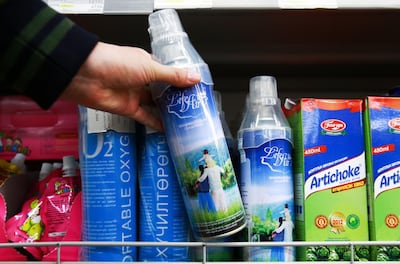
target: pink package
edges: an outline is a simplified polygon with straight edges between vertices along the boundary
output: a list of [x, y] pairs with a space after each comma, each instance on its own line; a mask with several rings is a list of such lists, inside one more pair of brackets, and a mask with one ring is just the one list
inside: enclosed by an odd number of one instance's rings
[[[7, 212], [6, 207], [6, 203], [4, 197], [0, 193], [0, 243], [7, 243], [9, 242], [8, 237], [6, 233], [5, 221]], [[0, 261], [26, 261], [27, 257], [19, 253], [15, 248], [10, 247], [8, 248], [0, 248]]]
[[[82, 196], [80, 191], [75, 197], [72, 206], [70, 214], [69, 225], [66, 233], [62, 241], [81, 241], [81, 237], [82, 209]], [[66, 246], [61, 248], [60, 253], [60, 261], [76, 261], [80, 260], [79, 255], [80, 257], [80, 247], [74, 246]], [[43, 256], [42, 261], [57, 261], [57, 247], [51, 247], [53, 248], [48, 247], [48, 252]]]
[[[81, 180], [80, 176], [74, 176], [72, 177], [64, 177], [54, 178], [49, 181], [47, 188], [41, 198], [43, 202], [43, 209], [40, 213], [42, 219], [45, 227], [41, 241], [62, 241], [70, 224], [69, 222], [74, 200], [76, 196], [80, 191], [81, 187]], [[43, 250], [46, 254], [45, 250]]]
[[[5, 227], [8, 240], [15, 243], [22, 242], [36, 242], [40, 241], [43, 232], [44, 226], [43, 222], [41, 218], [40, 213], [43, 202], [36, 198], [31, 198], [30, 200], [26, 201], [20, 213], [14, 216], [7, 220]], [[35, 260], [41, 260], [43, 253], [39, 247], [25, 247], [21, 248], [22, 252]]]
[[22, 96], [0, 96], [0, 158], [8, 160], [15, 156], [15, 153], [21, 153], [25, 154], [27, 160], [60, 159], [64, 156], [71, 155], [78, 156], [78, 114], [77, 105], [59, 99], [50, 109], [46, 110], [41, 109], [34, 101]]
[[[81, 180], [80, 176], [68, 177], [62, 177], [62, 173], [61, 169], [56, 169], [36, 186], [34, 191], [30, 191], [37, 194], [24, 202], [19, 213], [14, 215], [7, 220], [5, 224], [5, 231], [4, 240], [16, 243], [21, 242], [40, 242], [81, 241], [81, 197], [80, 193], [81, 187]], [[34, 247], [29, 246], [21, 248], [22, 252], [32, 260], [38, 260], [55, 261], [57, 257], [57, 250], [55, 246], [46, 246]], [[74, 261], [78, 260], [79, 254], [79, 247], [66, 247], [61, 249], [61, 260], [66, 261]]]

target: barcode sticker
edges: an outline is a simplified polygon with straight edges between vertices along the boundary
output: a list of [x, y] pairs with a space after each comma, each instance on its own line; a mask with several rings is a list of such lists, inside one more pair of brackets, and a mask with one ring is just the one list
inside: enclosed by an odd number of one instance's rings
[[320, 8], [338, 8], [338, 4], [336, 0], [286, 0], [278, 0], [279, 7], [283, 9], [301, 9]]
[[103, 13], [104, 9], [104, 1], [106, 0], [47, 0], [47, 4], [51, 7], [57, 11], [61, 13], [89, 13], [93, 14], [97, 13], [99, 14]]
[[109, 130], [113, 130], [117, 132], [125, 133], [134, 132], [135, 130], [135, 122], [131, 119], [127, 117], [122, 116], [109, 113], [88, 108], [87, 112], [88, 134], [94, 133], [98, 133], [105, 132]]

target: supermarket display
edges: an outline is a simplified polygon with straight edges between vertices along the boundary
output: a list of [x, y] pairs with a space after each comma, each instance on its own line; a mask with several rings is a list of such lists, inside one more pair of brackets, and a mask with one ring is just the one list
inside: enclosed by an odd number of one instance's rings
[[[186, 208], [194, 235], [198, 239], [203, 240], [231, 235], [241, 230], [245, 225], [245, 214], [226, 140], [213, 97], [213, 82], [208, 66], [193, 47], [185, 31], [175, 10], [171, 9], [166, 9], [149, 14], [149, 30], [153, 55], [163, 64], [195, 70], [201, 74], [202, 78], [201, 82], [195, 86], [182, 89], [161, 84], [152, 84], [151, 90], [154, 99], [160, 110], [167, 140], [181, 187]], [[208, 208], [202, 208], [203, 199], [199, 196], [200, 185], [205, 184], [208, 180], [210, 198], [207, 198]]]
[[[135, 123], [132, 119], [80, 106], [79, 156], [82, 179], [82, 204], [83, 208], [82, 231], [82, 241], [137, 241], [137, 211], [137, 168]], [[137, 261], [137, 248], [128, 246], [124, 247], [113, 247], [89, 246], [83, 248], [82, 259], [86, 261]]]
[[[323, 262], [400, 262], [400, 98], [400, 85], [379, 96], [366, 96], [365, 82], [388, 79], [390, 83], [396, 77], [385, 64], [392, 55], [389, 47], [375, 35], [373, 43], [389, 49], [370, 57], [370, 46], [359, 46], [360, 54], [336, 45], [343, 39], [331, 40], [342, 28], [314, 38], [311, 34], [321, 30], [323, 23], [307, 35], [302, 31], [287, 39], [286, 26], [269, 25], [265, 35], [255, 23], [262, 21], [280, 22], [277, 13], [268, 11], [268, 20], [258, 18], [258, 12], [235, 12], [233, 21], [225, 12], [183, 10], [183, 18], [193, 32], [205, 30], [194, 41], [204, 45], [204, 56], [210, 57], [210, 68], [193, 45], [175, 9], [157, 10], [148, 16], [149, 32], [153, 58], [164, 64], [193, 70], [201, 74], [202, 82], [192, 87], [180, 88], [157, 83], [148, 84], [165, 129], [162, 133], [141, 125], [128, 118], [80, 106], [61, 100], [45, 111], [33, 101], [23, 96], [0, 96], [0, 262], [77, 262], [98, 263], [146, 262], [225, 263], [286, 262], [290, 263], [318, 261]], [[208, 31], [198, 18], [209, 18], [211, 22], [225, 22], [227, 32]], [[213, 50], [213, 34], [224, 34], [224, 38], [216, 37], [227, 46]], [[221, 90], [215, 91], [210, 69], [222, 80]], [[305, 36], [318, 44], [324, 43], [314, 51], [304, 49], [307, 43]], [[342, 37], [356, 36], [360, 43], [369, 40], [362, 35], [354, 35], [350, 28]], [[371, 65], [379, 65], [378, 74], [369, 76]], [[278, 93], [295, 95], [281, 103]], [[237, 114], [228, 123], [225, 114], [232, 110]], [[327, 81], [325, 86], [302, 89], [310, 83], [314, 85]], [[242, 81], [254, 71], [255, 75], [244, 87]], [[277, 79], [286, 86], [292, 85], [290, 89], [278, 89]], [[108, 18], [96, 17], [100, 23], [91, 25], [94, 29]], [[301, 97], [316, 91], [319, 98]], [[341, 86], [343, 80], [352, 89], [348, 92]], [[380, 93], [386, 87], [379, 84], [374, 92]], [[277, 76], [258, 75], [264, 70]], [[241, 28], [239, 18], [249, 19]], [[264, 46], [264, 35], [271, 42]], [[228, 105], [224, 112], [222, 98]], [[338, 99], [330, 96], [338, 91]], [[325, 68], [334, 73], [325, 75]], [[351, 48], [356, 42], [345, 43]], [[86, 24], [84, 17], [77, 20]], [[231, 128], [241, 125], [235, 132]], [[243, 111], [237, 108], [244, 103]]]
[[[164, 133], [140, 125], [140, 131], [138, 128], [138, 143], [139, 147], [138, 158], [138, 183], [139, 195], [138, 240], [150, 242], [185, 242], [191, 240], [191, 235], [190, 226], [178, 180]], [[161, 246], [159, 247], [138, 247], [138, 261], [190, 261], [190, 247], [169, 247]]]
[[32, 100], [22, 96], [13, 96], [0, 96], [0, 159], [10, 160], [18, 153], [25, 155], [25, 160], [61, 160], [63, 156], [71, 155], [78, 156], [78, 151], [76, 147], [78, 144], [78, 121], [76, 117], [78, 113], [76, 104], [61, 100], [56, 101], [51, 108], [47, 110], [43, 110]]
[[[399, 184], [397, 168], [399, 163], [396, 153], [398, 144], [397, 133], [399, 98], [368, 96], [365, 100], [325, 99], [305, 98], [298, 100], [288, 100], [284, 106], [292, 109], [284, 109], [292, 125], [295, 146], [302, 146], [293, 153], [297, 195], [294, 209], [295, 233], [303, 241], [317, 243], [310, 247], [296, 246], [298, 252], [295, 261], [308, 260], [349, 260], [352, 256], [346, 242], [368, 242], [368, 233], [371, 241], [387, 241], [388, 245], [376, 246], [353, 246], [354, 260], [398, 261], [399, 243], [398, 230], [399, 212], [395, 202], [399, 197]], [[53, 261], [59, 260], [66, 261], [82, 260], [81, 249], [86, 247], [64, 246], [58, 255], [56, 246], [34, 246], [35, 242], [52, 241], [82, 241], [81, 230], [82, 212], [81, 193], [72, 192], [80, 188], [67, 188], [64, 183], [69, 183], [61, 176], [77, 169], [78, 163], [74, 161], [70, 167], [54, 159], [41, 162], [36, 175], [37, 182], [31, 183], [30, 162], [26, 163], [27, 174], [21, 174], [15, 164], [11, 164], [11, 160], [0, 160], [1, 172], [8, 167], [8, 173], [1, 185], [0, 206], [0, 243], [12, 243], [29, 242], [33, 245], [20, 248], [0, 248], [0, 261], [30, 260]], [[126, 252], [144, 249], [149, 250], [146, 260], [150, 261], [152, 253], [167, 254], [172, 247], [182, 253], [189, 248], [189, 254], [184, 261], [200, 261], [205, 257], [210, 261], [257, 261], [241, 254], [243, 250], [249, 254], [249, 247], [230, 247], [228, 243], [247, 241], [240, 236], [246, 232], [242, 231], [232, 236], [208, 239], [205, 243], [215, 243], [224, 245], [219, 247], [207, 246], [207, 254], [203, 255], [202, 247], [190, 248], [191, 239], [179, 239], [185, 246], [174, 247], [162, 246], [125, 246]], [[116, 152], [100, 152], [105, 145], [108, 151], [128, 138], [141, 144], [145, 142], [137, 133], [129, 134], [107, 130], [107, 132], [84, 135], [83, 142], [93, 139], [85, 151], [86, 158], [92, 158], [100, 153], [115, 155]], [[53, 225], [57, 237], [51, 236], [48, 221], [53, 218], [56, 210], [48, 210], [48, 204], [56, 204], [57, 195], [63, 196], [59, 204], [66, 210], [59, 215], [70, 215], [68, 228], [60, 222], [61, 226]], [[158, 138], [157, 145], [152, 151], [166, 151], [166, 136], [160, 132], [148, 131], [152, 139]], [[141, 232], [149, 223], [138, 217], [124, 226]], [[118, 162], [121, 167], [143, 162], [143, 155]], [[119, 247], [105, 246], [92, 248], [96, 254], [102, 254], [106, 248], [108, 256]], [[271, 102], [275, 100], [263, 98], [262, 94], [273, 95], [268, 89], [262, 89], [256, 98], [263, 102]], [[166, 210], [163, 193], [157, 193], [159, 200], [163, 204], [155, 207], [171, 214], [172, 209]], [[366, 189], [367, 179], [369, 183], [369, 202], [370, 222], [368, 231]], [[163, 179], [153, 188], [153, 192], [171, 185]], [[109, 216], [130, 216], [125, 206], [122, 212], [105, 214]], [[97, 191], [97, 198], [91, 201], [110, 201], [109, 192], [102, 198]], [[160, 224], [168, 223], [165, 213], [156, 215]], [[172, 159], [161, 154], [156, 161], [158, 165]], [[244, 146], [246, 130], [241, 129], [237, 135]], [[273, 222], [273, 209], [266, 213], [267, 223]], [[157, 237], [157, 242], [174, 242], [173, 238]], [[110, 121], [109, 116], [98, 113], [97, 120]], [[109, 141], [111, 134], [120, 133], [119, 141]], [[102, 204], [96, 208], [104, 213], [111, 206]], [[318, 245], [325, 242], [344, 242], [334, 246]], [[128, 151], [124, 148], [117, 156], [128, 157]], [[149, 195], [150, 191], [139, 185], [143, 194]], [[175, 217], [173, 223], [184, 226], [183, 222]], [[177, 255], [169, 255], [168, 261], [176, 260]], [[140, 165], [137, 169], [139, 173], [147, 173]], [[246, 192], [244, 187], [243, 200], [247, 207]], [[114, 172], [107, 182], [110, 187], [110, 180], [116, 179]], [[252, 108], [248, 102], [245, 117]], [[159, 234], [165, 234], [169, 229], [160, 229]], [[259, 123], [270, 119], [263, 119], [257, 114]], [[129, 172], [120, 172], [118, 176], [127, 176]], [[137, 202], [131, 197], [132, 206], [136, 207]], [[70, 156], [63, 159], [73, 161], [75, 156]], [[187, 212], [181, 203], [180, 213]], [[274, 247], [263, 249], [270, 254]], [[98, 160], [92, 166], [105, 164]], [[309, 175], [308, 181], [298, 175]], [[26, 201], [18, 207], [18, 199]], [[258, 76], [254, 81], [261, 81], [264, 77]], [[103, 171], [95, 169], [96, 177]], [[144, 261], [138, 253], [137, 261]], [[362, 106], [366, 109], [362, 118]], [[105, 215], [97, 214], [97, 220]], [[168, 171], [165, 167], [157, 172]], [[283, 253], [272, 255], [283, 257]], [[122, 123], [112, 123], [118, 127]], [[363, 129], [366, 136], [365, 147]], [[255, 136], [258, 141], [264, 138]], [[368, 173], [365, 177], [365, 165]], [[121, 230], [119, 234], [124, 234], [125, 230]], [[134, 241], [143, 241], [137, 237]], [[364, 149], [366, 154], [364, 164]]]
[[[366, 153], [369, 205], [370, 220], [369, 227], [370, 240], [374, 241], [400, 241], [400, 208], [397, 202], [400, 196], [400, 97], [378, 97], [370, 96], [365, 99], [365, 112], [364, 119], [366, 139]], [[400, 246], [387, 246], [372, 247], [372, 260], [381, 261], [400, 261]]]
[[[241, 169], [241, 181], [240, 188], [245, 206], [247, 217], [247, 228], [243, 239], [248, 242], [285, 241], [293, 241], [294, 219], [294, 198], [292, 164], [292, 131], [281, 108], [280, 100], [278, 97], [276, 79], [271, 76], [257, 76], [250, 79], [249, 91], [245, 114], [238, 132], [238, 148], [240, 153]], [[245, 261], [293, 261], [295, 257], [294, 247], [252, 247], [245, 249], [244, 255]]]
[[[327, 99], [303, 98], [298, 100], [292, 108], [287, 111], [287, 116], [293, 130], [294, 148], [293, 170], [295, 177], [295, 222], [297, 239], [301, 241], [368, 241], [367, 193], [364, 136], [362, 117], [363, 101], [359, 99]], [[310, 261], [315, 260], [351, 260], [350, 247], [336, 247], [317, 246], [313, 247], [297, 247], [297, 259]], [[361, 246], [356, 248], [355, 258], [362, 260], [369, 260], [369, 248]]]

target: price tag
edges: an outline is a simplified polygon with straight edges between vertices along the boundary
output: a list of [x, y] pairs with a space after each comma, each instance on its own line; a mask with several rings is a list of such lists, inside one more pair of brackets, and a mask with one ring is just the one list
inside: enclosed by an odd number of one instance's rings
[[87, 120], [88, 132], [89, 134], [94, 133], [99, 133], [106, 132], [109, 130], [113, 130], [117, 132], [126, 133], [131, 133], [135, 131], [135, 122], [130, 118], [110, 113], [87, 108]]
[[47, 4], [58, 12], [66, 14], [69, 13], [81, 13], [102, 14], [104, 10], [104, 1], [106, 0], [47, 0]]
[[285, 9], [304, 9], [323, 8], [338, 8], [338, 4], [336, 0], [278, 0], [278, 4], [280, 8]]
[[177, 9], [188, 8], [211, 8], [212, 6], [212, 0], [154, 0], [154, 9], [171, 8]]

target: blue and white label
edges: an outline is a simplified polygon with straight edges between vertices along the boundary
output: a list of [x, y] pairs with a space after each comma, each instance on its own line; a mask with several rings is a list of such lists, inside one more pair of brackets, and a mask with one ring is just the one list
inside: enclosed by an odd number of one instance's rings
[[[305, 181], [304, 191], [305, 199], [312, 194], [320, 191], [355, 182], [366, 179], [365, 166], [365, 156], [364, 151], [362, 154], [350, 159], [347, 158], [339, 159], [337, 163], [333, 162], [324, 164], [316, 168], [317, 173], [311, 173], [309, 177]], [[321, 170], [322, 167], [326, 168]]]
[[195, 118], [199, 117], [203, 113], [203, 109], [204, 105], [207, 105], [208, 97], [206, 92], [201, 90], [197, 91], [197, 93], [193, 93], [190, 91], [183, 90], [177, 91], [170, 89], [166, 91], [166, 96], [169, 102], [167, 106], [168, 112], [174, 114], [179, 118]]
[[[243, 150], [241, 150], [241, 189], [248, 220], [248, 241], [254, 242], [273, 241], [293, 241], [294, 221], [294, 197], [292, 167], [292, 158], [291, 156], [292, 146], [289, 140], [281, 138], [272, 139], [257, 146], [253, 146], [249, 147], [249, 142], [255, 142], [252, 138], [257, 138], [257, 135], [264, 135], [263, 131], [252, 131], [243, 133]], [[294, 249], [291, 247], [252, 247], [246, 253], [246, 259], [250, 261], [294, 261]]]
[[156, 98], [161, 114], [170, 151], [183, 193], [183, 197], [195, 238], [209, 238], [222, 237], [236, 232], [243, 228], [246, 220], [244, 210], [227, 144], [217, 109], [212, 94], [212, 85], [203, 82], [184, 90], [174, 87], [167, 88]]
[[269, 167], [271, 171], [278, 172], [284, 172], [280, 169], [283, 168], [281, 167], [286, 168], [292, 165], [291, 153], [287, 151], [284, 147], [274, 146], [268, 146], [263, 149], [265, 155], [264, 155], [260, 157], [261, 163], [261, 164]]
[[[136, 215], [136, 138], [134, 133], [122, 133], [111, 130], [98, 133], [88, 133], [88, 125], [91, 121], [88, 117], [86, 108], [80, 107], [80, 142], [79, 146], [80, 152], [80, 164], [82, 176], [83, 210], [83, 220], [82, 235], [84, 241], [137, 241], [136, 228], [137, 224]], [[110, 261], [129, 262], [136, 261], [136, 248], [129, 246], [121, 247], [84, 247], [83, 259], [89, 261]]]
[[386, 191], [398, 188], [400, 188], [400, 167], [396, 167], [394, 168], [389, 170], [383, 173], [378, 175], [375, 179], [374, 184], [374, 198], [376, 199], [378, 195]]
[[[141, 168], [139, 174], [140, 205], [139, 210], [139, 241], [158, 242], [185, 242], [190, 240], [190, 229], [184, 204], [176, 173], [169, 153], [169, 149], [166, 140], [165, 135], [159, 132], [155, 132], [146, 135], [142, 138], [143, 146], [141, 154]], [[157, 246], [153, 247], [139, 247], [139, 261], [189, 261], [189, 247], [174, 247]]]

